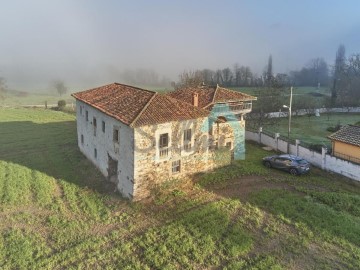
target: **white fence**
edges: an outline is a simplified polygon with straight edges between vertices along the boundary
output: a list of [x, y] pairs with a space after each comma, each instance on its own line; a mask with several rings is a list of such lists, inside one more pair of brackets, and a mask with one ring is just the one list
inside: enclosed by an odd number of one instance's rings
[[[296, 140], [295, 145], [290, 143], [289, 147], [290, 153], [295, 155], [300, 156], [307, 160], [312, 164], [325, 170], [331, 171], [343, 175], [347, 177], [355, 180], [360, 181], [360, 166], [348, 161], [337, 158], [327, 154], [327, 149], [322, 147], [322, 153], [318, 153], [314, 151], [308, 149], [300, 145], [300, 140]], [[287, 141], [281, 139], [278, 133], [273, 137], [262, 132], [258, 132], [246, 131], [245, 135], [247, 140], [251, 140], [268, 146], [276, 150], [286, 153], [288, 145]]]
[[[317, 110], [320, 114], [325, 113], [360, 113], [360, 107], [345, 107], [343, 108], [329, 108], [309, 109], [300, 109], [292, 112], [293, 117], [294, 116], [300, 116], [312, 114], [315, 114], [315, 110]], [[265, 114], [270, 118], [274, 118], [285, 117], [289, 116], [287, 111], [281, 112], [283, 111], [279, 112], [272, 112]]]

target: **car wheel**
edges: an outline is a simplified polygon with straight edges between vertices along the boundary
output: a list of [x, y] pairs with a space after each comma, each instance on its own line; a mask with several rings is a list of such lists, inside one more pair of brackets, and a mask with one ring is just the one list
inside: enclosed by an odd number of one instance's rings
[[267, 162], [264, 163], [264, 164], [267, 168], [271, 168], [271, 163], [267, 161]]
[[294, 168], [291, 168], [290, 171], [289, 171], [291, 175], [298, 175], [298, 171]]

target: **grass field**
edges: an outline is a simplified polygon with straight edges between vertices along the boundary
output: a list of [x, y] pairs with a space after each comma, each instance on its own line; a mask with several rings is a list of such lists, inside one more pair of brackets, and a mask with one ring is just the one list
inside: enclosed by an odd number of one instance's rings
[[68, 94], [61, 96], [55, 94], [35, 93], [27, 93], [23, 92], [21, 93], [13, 91], [10, 91], [5, 94], [5, 98], [4, 99], [0, 99], [0, 107], [2, 107], [9, 106], [9, 107], [29, 105], [45, 105], [45, 101], [49, 105], [58, 104], [56, 103], [60, 100], [64, 100], [69, 104], [74, 103], [75, 99], [70, 96], [70, 94]]
[[[299, 95], [303, 95], [313, 93], [318, 93], [320, 94], [329, 96], [331, 93], [328, 87], [319, 87], [321, 88], [313, 87], [309, 87], [305, 86], [307, 87], [293, 87], [293, 94], [294, 96]], [[260, 88], [254, 87], [230, 87], [230, 89], [237, 91], [243, 92], [251, 95], [255, 95], [259, 89]], [[289, 91], [289, 96], [290, 94], [290, 89]]]
[[[332, 142], [326, 137], [334, 132], [327, 131], [327, 128], [332, 127], [338, 125], [357, 124], [360, 120], [360, 113], [332, 113], [330, 114], [323, 114], [319, 117], [311, 116], [298, 116], [292, 117], [291, 124], [291, 129], [290, 138], [294, 140], [297, 139], [309, 144], [324, 144], [330, 147]], [[265, 126], [264, 129], [269, 131], [275, 133], [277, 132], [286, 137], [287, 137], [288, 127], [288, 118], [287, 117], [283, 118], [278, 118], [275, 124]]]
[[[293, 87], [293, 97], [292, 104], [293, 110], [297, 109], [320, 108], [329, 106], [329, 102], [330, 92], [329, 88], [325, 87], [320, 87], [319, 89], [315, 87]], [[283, 106], [276, 107], [270, 106], [274, 101], [271, 92], [264, 88], [248, 87], [234, 87], [233, 90], [240, 91], [257, 97], [259, 99], [253, 102], [253, 111], [259, 111], [263, 109], [268, 110], [275, 111], [279, 111]], [[290, 89], [289, 87], [283, 91], [285, 91], [282, 96], [276, 99], [281, 104], [288, 105], [290, 98]], [[279, 94], [272, 94], [276, 97]]]
[[153, 200], [139, 203], [130, 203], [114, 193], [114, 189], [84, 157], [77, 149], [75, 119], [73, 115], [49, 110], [33, 109], [0, 109], [0, 269], [335, 269], [360, 269], [360, 185], [333, 174], [314, 168], [310, 174], [302, 177], [293, 177], [286, 173], [267, 169], [261, 165], [261, 157], [270, 153], [248, 142], [246, 160], [237, 162], [231, 166], [208, 173], [196, 176], [196, 181], [183, 184], [179, 181], [157, 188]]

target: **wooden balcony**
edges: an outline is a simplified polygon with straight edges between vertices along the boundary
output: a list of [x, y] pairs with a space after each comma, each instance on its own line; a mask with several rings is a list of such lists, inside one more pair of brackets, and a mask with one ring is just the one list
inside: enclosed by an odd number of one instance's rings
[[223, 103], [219, 103], [215, 104], [211, 112], [218, 116], [223, 115], [232, 115], [245, 114], [251, 112], [252, 108], [252, 103], [251, 101], [248, 101], [244, 102], [235, 102]]

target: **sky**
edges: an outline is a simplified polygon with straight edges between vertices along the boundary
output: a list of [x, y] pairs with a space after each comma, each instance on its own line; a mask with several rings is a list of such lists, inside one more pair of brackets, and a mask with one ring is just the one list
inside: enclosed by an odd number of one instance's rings
[[0, 19], [0, 77], [6, 78], [8, 88], [26, 91], [44, 90], [50, 87], [52, 80], [63, 80], [72, 92], [113, 82], [122, 82], [119, 74], [125, 70], [151, 69], [175, 82], [182, 71], [207, 68], [214, 69], [231, 67], [235, 64], [250, 66], [254, 72], [260, 74], [266, 65], [269, 55], [272, 55], [274, 72], [286, 72], [303, 67], [313, 58], [322, 57], [332, 66], [339, 44], [345, 44], [347, 55], [360, 52], [360, 1], [356, 0], [301, 0], [251, 0], [246, 1], [236, 0], [194, 0], [190, 1], [140, 0], [127, 1], [117, 0], [97, 1], [91, 0], [1, 0]]

